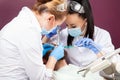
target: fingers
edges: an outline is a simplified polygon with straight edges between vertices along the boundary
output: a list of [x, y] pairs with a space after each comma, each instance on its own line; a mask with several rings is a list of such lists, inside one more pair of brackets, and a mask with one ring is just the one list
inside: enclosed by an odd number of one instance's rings
[[83, 38], [81, 39], [74, 44], [78, 46], [78, 47], [82, 47], [89, 46], [89, 45], [94, 43], [93, 42], [91, 39], [87, 38]]
[[53, 56], [56, 60], [60, 60], [63, 56], [64, 58], [64, 48], [62, 44], [61, 44], [57, 47], [56, 47], [50, 55], [51, 56]]

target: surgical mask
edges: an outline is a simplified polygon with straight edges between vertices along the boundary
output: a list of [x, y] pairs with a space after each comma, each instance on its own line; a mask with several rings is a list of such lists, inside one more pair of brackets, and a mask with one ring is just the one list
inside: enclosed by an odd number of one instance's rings
[[74, 28], [68, 29], [68, 34], [70, 34], [70, 36], [75, 37], [77, 37], [81, 35], [86, 31], [86, 26], [85, 28], [82, 32], [81, 28]]
[[46, 35], [53, 31], [57, 26], [53, 27], [52, 29], [48, 30], [47, 31], [45, 27], [42, 27], [42, 32], [41, 33], [42, 35]]
[[69, 36], [76, 37], [82, 34], [82, 32], [80, 28], [70, 28], [72, 29], [68, 29], [68, 33], [71, 35]]

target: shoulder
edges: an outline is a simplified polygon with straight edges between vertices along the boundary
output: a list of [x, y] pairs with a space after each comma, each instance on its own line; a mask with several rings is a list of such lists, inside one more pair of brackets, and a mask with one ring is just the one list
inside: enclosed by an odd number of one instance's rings
[[110, 47], [110, 45], [113, 46], [112, 41], [112, 39], [110, 33], [106, 30], [95, 26], [95, 30], [94, 37], [95, 42], [99, 43], [99, 44], [104, 45], [104, 48], [105, 46]]
[[108, 34], [110, 33], [106, 30], [102, 28], [95, 26], [95, 33], [104, 33]]
[[110, 33], [106, 30], [96, 26], [95, 27], [94, 37], [108, 37], [106, 36], [110, 37]]
[[114, 45], [112, 43], [112, 39], [110, 33], [106, 30], [95, 26], [94, 40], [94, 41], [102, 47], [102, 52], [107, 53], [108, 53], [114, 50]]

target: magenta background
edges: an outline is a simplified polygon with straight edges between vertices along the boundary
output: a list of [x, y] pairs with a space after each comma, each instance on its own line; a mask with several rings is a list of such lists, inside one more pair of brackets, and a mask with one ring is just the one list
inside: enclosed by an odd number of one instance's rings
[[[120, 32], [119, 34], [120, 30], [119, 28], [120, 22], [120, 0], [90, 0], [93, 11], [95, 23], [96, 25], [109, 31], [111, 35], [113, 43], [114, 44], [116, 48], [120, 47]], [[7, 23], [16, 16], [21, 8], [21, 7], [25, 6], [29, 6], [30, 7], [33, 3], [34, 5], [35, 0], [0, 0], [0, 29]]]

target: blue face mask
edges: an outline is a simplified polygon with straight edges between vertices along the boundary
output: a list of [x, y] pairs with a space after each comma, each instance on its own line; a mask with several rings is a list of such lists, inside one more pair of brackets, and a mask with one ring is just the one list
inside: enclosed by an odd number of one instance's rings
[[53, 31], [57, 26], [53, 27], [52, 29], [48, 31], [43, 27], [42, 30], [41, 34], [44, 35], [46, 35]]
[[70, 36], [75, 37], [77, 37], [81, 35], [82, 33], [83, 35], [83, 33], [80, 28], [70, 28], [72, 29], [68, 29], [68, 34], [70, 34]]

